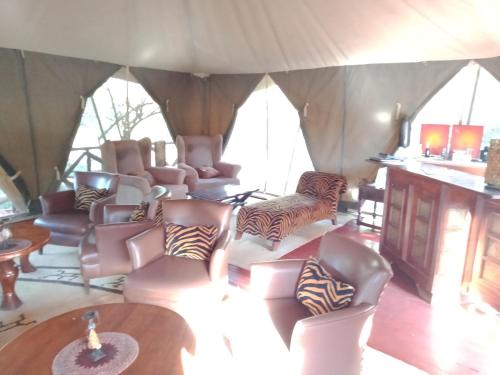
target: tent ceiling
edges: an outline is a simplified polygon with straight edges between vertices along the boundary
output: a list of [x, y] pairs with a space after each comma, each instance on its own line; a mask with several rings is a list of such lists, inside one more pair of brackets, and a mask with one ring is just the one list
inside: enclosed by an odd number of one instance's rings
[[267, 72], [314, 68], [337, 65], [462, 59], [500, 56], [500, 1], [496, 0], [351, 0], [105, 0], [70, 1], [66, 0], [0, 0], [0, 46], [110, 62], [126, 65], [192, 72], [221, 73]]

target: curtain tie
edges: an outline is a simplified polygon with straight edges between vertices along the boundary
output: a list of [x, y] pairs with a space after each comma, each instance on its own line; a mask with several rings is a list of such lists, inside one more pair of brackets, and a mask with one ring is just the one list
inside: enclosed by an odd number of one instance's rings
[[81, 107], [82, 111], [85, 109], [86, 101], [84, 97], [82, 96], [80, 96], [81, 103]]
[[169, 99], [166, 99], [165, 102], [165, 110], [168, 114], [169, 110]]
[[307, 117], [308, 116], [308, 112], [309, 102], [306, 102], [303, 108], [303, 117]]

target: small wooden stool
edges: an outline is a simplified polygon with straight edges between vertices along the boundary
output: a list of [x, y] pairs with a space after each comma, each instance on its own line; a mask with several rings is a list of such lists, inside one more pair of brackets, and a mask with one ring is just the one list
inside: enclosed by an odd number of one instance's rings
[[[359, 201], [357, 221], [357, 225], [363, 225], [369, 227], [373, 229], [381, 229], [381, 227], [375, 224], [375, 218], [383, 216], [377, 213], [377, 203], [384, 203], [385, 189], [381, 188], [377, 188], [374, 184], [363, 184], [359, 186], [358, 202]], [[374, 205], [373, 212], [369, 212], [373, 219], [373, 223], [362, 222], [362, 213], [366, 213], [360, 210], [365, 200], [374, 201]]]

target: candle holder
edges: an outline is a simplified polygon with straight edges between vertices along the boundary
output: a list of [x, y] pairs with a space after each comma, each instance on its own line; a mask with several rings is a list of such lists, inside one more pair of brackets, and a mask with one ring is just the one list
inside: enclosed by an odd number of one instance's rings
[[86, 332], [87, 340], [88, 355], [92, 362], [96, 362], [106, 357], [106, 353], [103, 351], [101, 343], [95, 330], [97, 325], [99, 322], [99, 315], [98, 311], [89, 311], [83, 314], [82, 319], [83, 320], [87, 321], [87, 328]]

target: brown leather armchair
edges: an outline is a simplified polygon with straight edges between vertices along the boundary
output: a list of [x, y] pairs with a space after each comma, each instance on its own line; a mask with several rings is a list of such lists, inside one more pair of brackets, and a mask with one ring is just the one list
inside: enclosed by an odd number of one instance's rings
[[151, 167], [151, 141], [148, 137], [140, 140], [107, 141], [101, 145], [101, 156], [103, 160], [103, 170], [114, 173], [120, 173], [119, 203], [138, 203], [142, 197], [149, 193], [151, 186], [156, 185], [162, 185], [169, 189], [172, 199], [184, 199], [189, 188], [184, 183], [185, 173], [182, 169], [170, 167]]
[[[237, 176], [241, 168], [241, 166], [220, 161], [222, 157], [222, 135], [212, 136], [179, 136], [176, 137], [176, 143], [178, 154], [178, 167], [186, 171], [185, 183], [189, 186], [189, 191], [193, 191], [223, 186], [227, 184], [234, 184], [238, 185], [240, 182]], [[202, 168], [209, 167], [215, 168], [220, 174], [218, 176], [210, 178], [200, 178], [197, 168]]]
[[360, 374], [363, 349], [368, 339], [371, 326], [371, 320], [383, 290], [393, 275], [390, 265], [384, 258], [371, 249], [351, 239], [330, 232], [322, 238], [319, 250], [320, 263], [335, 277], [356, 287], [356, 293], [349, 307], [314, 317], [295, 297], [295, 288], [305, 260], [286, 260], [265, 262], [252, 265], [250, 285], [253, 295], [264, 301], [275, 328], [288, 348], [291, 359], [298, 374], [312, 374], [317, 375], [337, 373], [345, 375]]
[[[73, 246], [77, 246], [81, 239], [93, 224], [98, 224], [103, 222], [103, 214], [105, 205], [115, 203], [117, 190], [119, 181], [119, 175], [101, 172], [75, 172], [74, 190], [71, 190], [49, 193], [40, 196], [40, 200], [42, 208], [42, 215], [34, 221], [35, 224], [50, 230], [50, 243], [58, 245]], [[89, 212], [75, 209], [75, 194], [76, 188], [80, 185], [86, 185], [95, 188], [105, 188], [109, 190], [109, 195], [93, 203]]]
[[160, 205], [161, 199], [168, 199], [170, 194], [167, 188], [160, 186], [153, 186], [150, 193], [145, 197], [143, 201], [149, 204], [145, 220], [141, 221], [129, 221], [130, 215], [137, 205], [107, 205], [104, 209], [103, 224], [96, 225], [91, 229], [87, 233], [80, 242], [79, 247], [79, 253], [81, 272], [85, 287], [88, 291], [90, 279], [107, 276], [128, 274], [132, 269], [131, 263], [127, 247], [125, 241], [130, 238], [151, 228], [155, 225], [154, 221], [158, 206]]
[[155, 227], [128, 240], [127, 244], [132, 262], [133, 271], [129, 274], [124, 289], [125, 301], [159, 305], [173, 310], [185, 316], [193, 311], [218, 301], [223, 297], [227, 283], [227, 255], [226, 248], [230, 240], [230, 234], [229, 227], [232, 209], [230, 205], [215, 202], [198, 200], [163, 200], [163, 220], [167, 223], [174, 223], [186, 226], [203, 225], [215, 225], [218, 229], [218, 237], [209, 261], [199, 260], [165, 254], [165, 235], [163, 227]]

